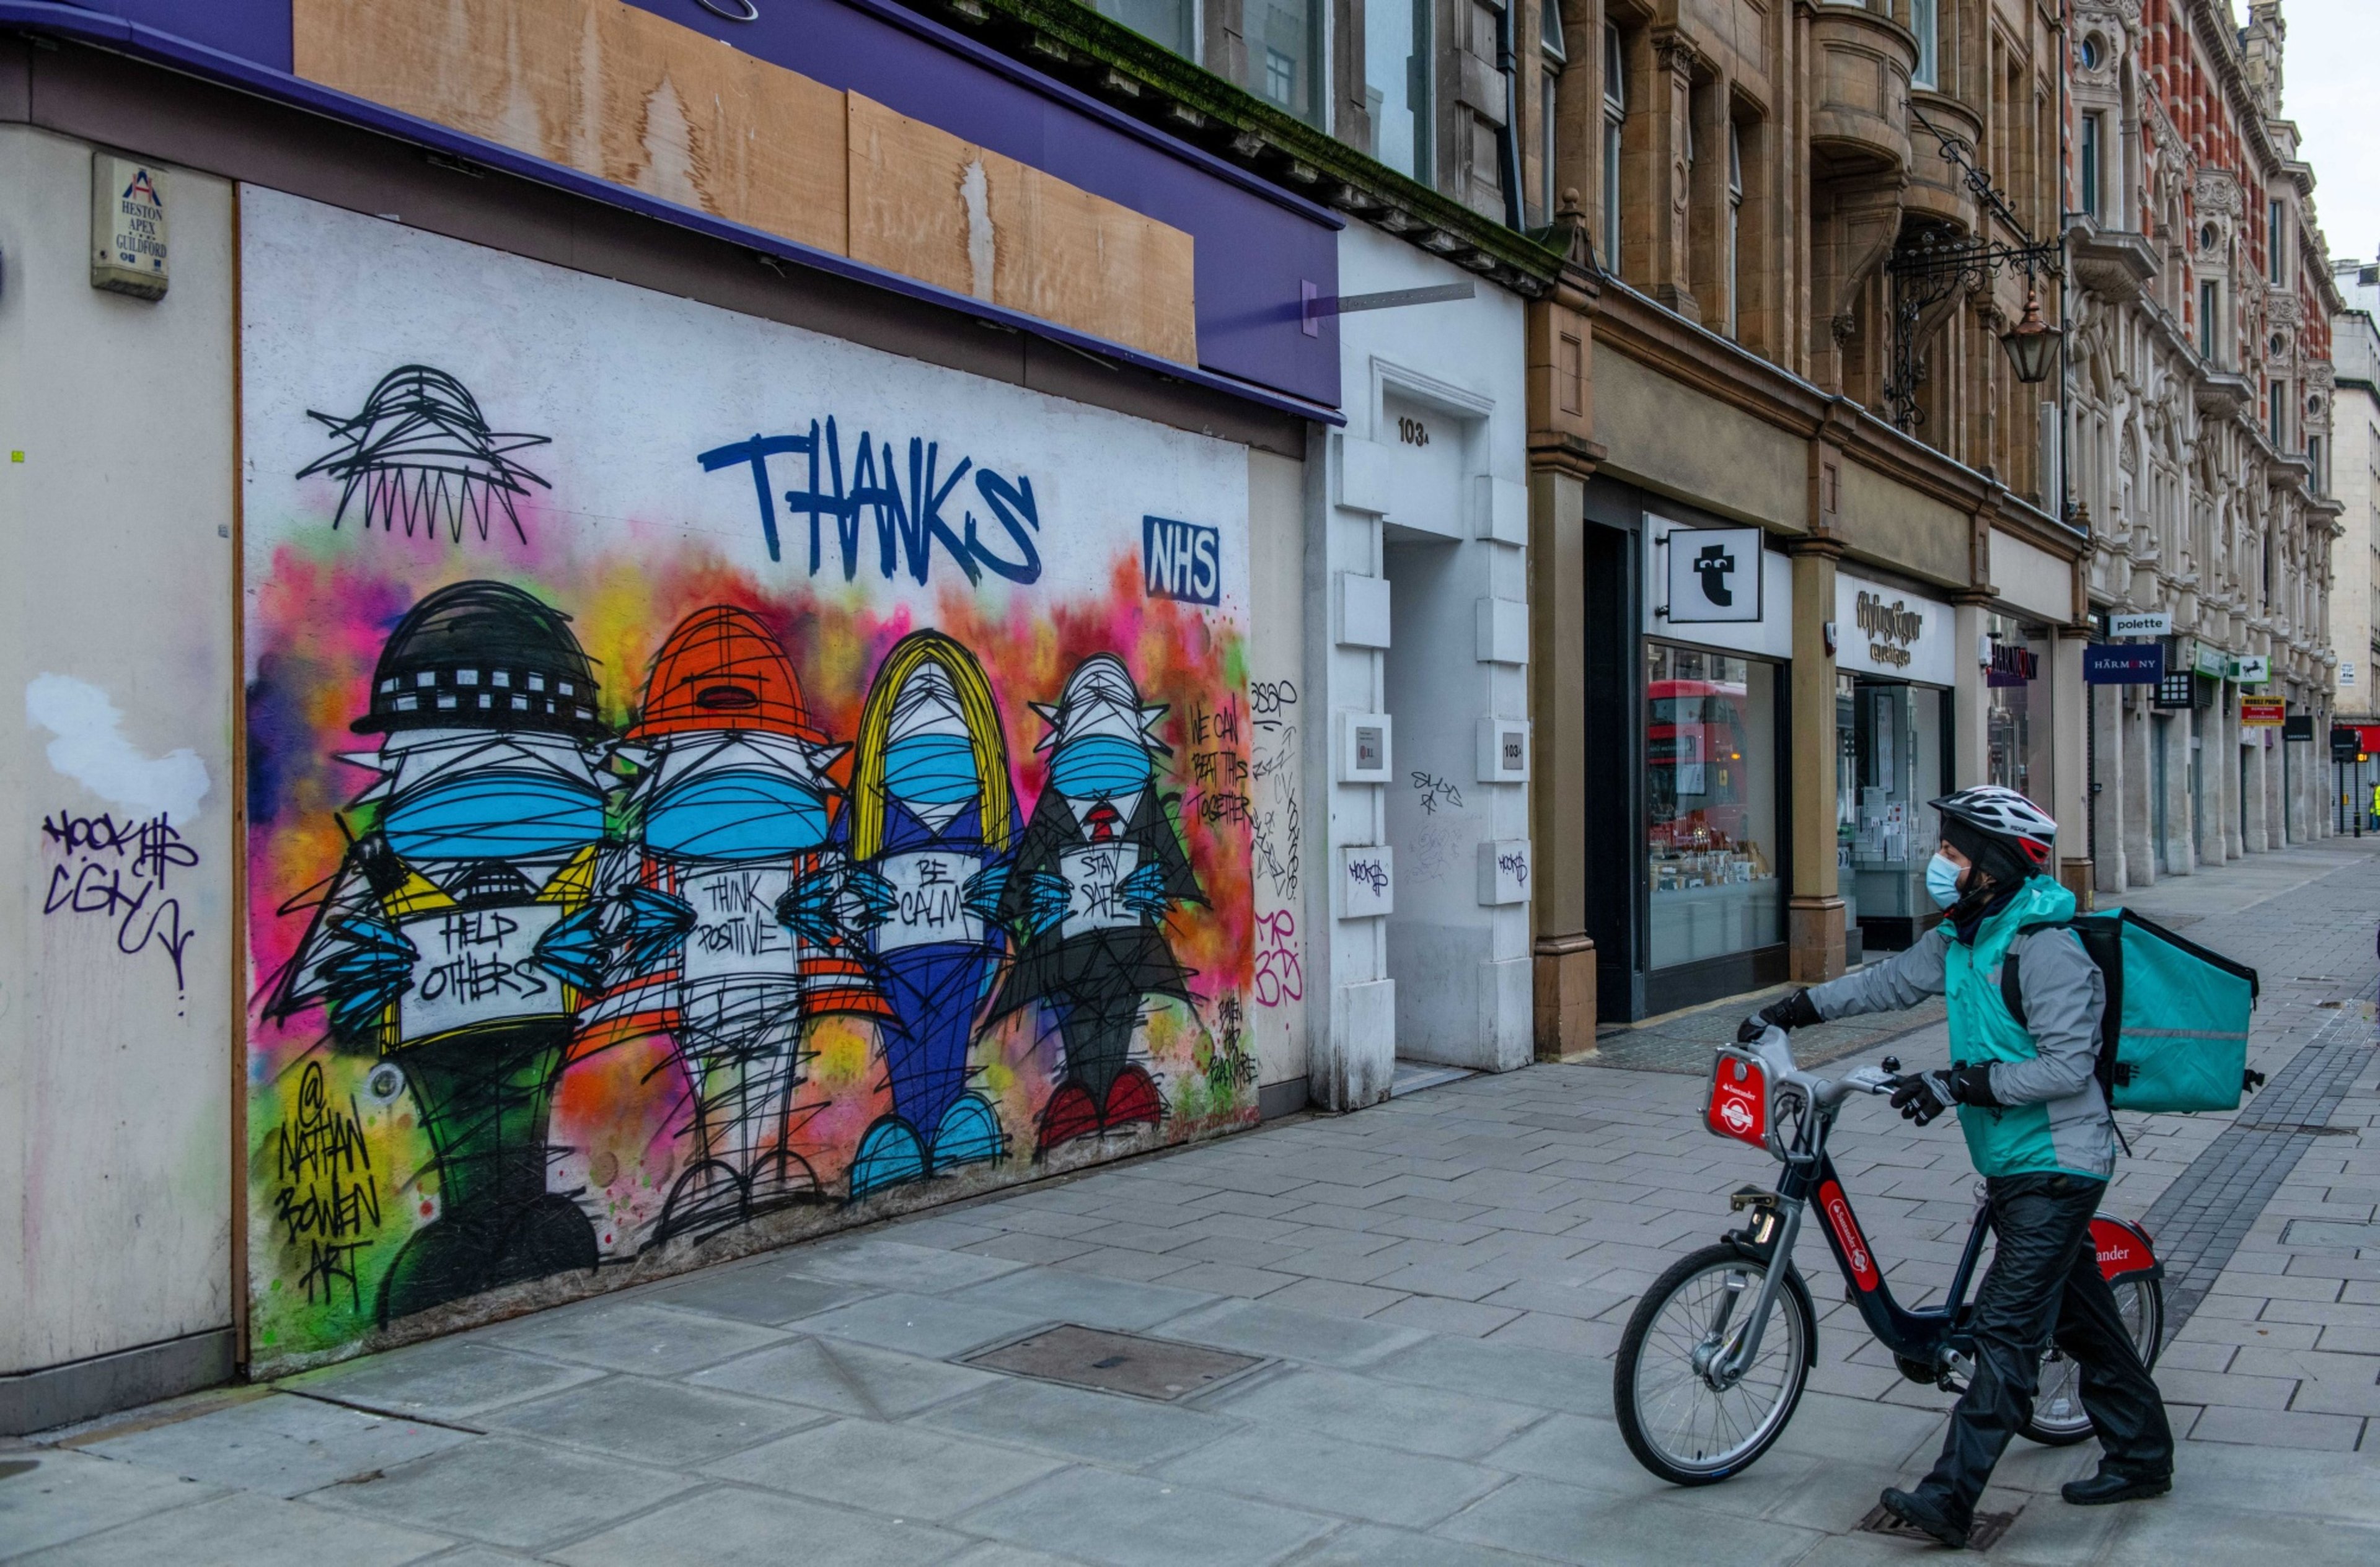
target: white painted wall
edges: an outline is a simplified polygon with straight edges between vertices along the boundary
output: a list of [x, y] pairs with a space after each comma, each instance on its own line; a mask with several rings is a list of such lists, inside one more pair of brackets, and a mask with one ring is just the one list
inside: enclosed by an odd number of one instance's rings
[[[0, 883], [16, 890], [0, 901], [0, 1374], [37, 1368], [228, 1325], [231, 1319], [232, 790], [234, 430], [232, 202], [227, 183], [168, 168], [171, 291], [155, 304], [91, 289], [88, 278], [91, 148], [26, 127], [0, 127], [0, 668], [18, 739], [0, 751]], [[163, 865], [113, 829], [164, 814], [174, 835]], [[72, 815], [82, 826], [69, 845], [46, 834]], [[180, 982], [168, 946], [180, 940]]]
[[1287, 1082], [1308, 1075], [1305, 942], [1309, 923], [1306, 898], [1316, 881], [1307, 867], [1316, 836], [1309, 828], [1304, 776], [1305, 753], [1323, 739], [1315, 721], [1319, 704], [1306, 701], [1304, 659], [1305, 625], [1303, 570], [1305, 464], [1251, 449], [1248, 479], [1249, 551], [1250, 807], [1255, 825], [1253, 880], [1257, 957], [1249, 1021], [1263, 1086]]
[[[1527, 903], [1481, 904], [1476, 875], [1481, 844], [1527, 839], [1526, 785], [1478, 781], [1478, 727], [1482, 717], [1526, 718], [1526, 664], [1482, 659], [1482, 600], [1501, 600], [1524, 619], [1526, 591], [1524, 532], [1489, 538], [1501, 483], [1513, 518], [1525, 513], [1524, 311], [1520, 300], [1480, 283], [1474, 299], [1347, 315], [1340, 319], [1346, 430], [1334, 436], [1307, 566], [1310, 663], [1330, 715], [1387, 711], [1393, 720], [1393, 775], [1387, 785], [1338, 783], [1336, 740], [1308, 774], [1327, 807], [1330, 874], [1344, 845], [1387, 844], [1394, 853], [1394, 912], [1385, 918], [1328, 919], [1328, 935], [1309, 943], [1309, 994], [1330, 1015], [1314, 1022], [1317, 1096], [1348, 1109], [1385, 1095], [1395, 1055], [1503, 1070], [1530, 1058], [1531, 993]], [[1340, 287], [1347, 295], [1468, 281], [1472, 274], [1357, 224], [1342, 235]], [[1384, 649], [1340, 645], [1337, 578], [1349, 573], [1391, 579], [1390, 645]], [[1401, 417], [1427, 426], [1428, 444], [1416, 444]]]

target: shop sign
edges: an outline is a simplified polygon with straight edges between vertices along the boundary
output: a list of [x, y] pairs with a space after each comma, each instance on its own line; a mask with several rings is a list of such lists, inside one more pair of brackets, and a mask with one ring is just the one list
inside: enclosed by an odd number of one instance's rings
[[2241, 684], [2261, 685], [2269, 682], [2269, 658], [2264, 656], [2239, 656], [2228, 660], [2228, 676]]
[[1761, 621], [1762, 614], [1762, 530], [1756, 527], [1716, 529], [1673, 529], [1662, 540], [1668, 553], [1666, 619], [1672, 624]]
[[2022, 686], [2038, 678], [2038, 656], [2023, 645], [2003, 643], [1993, 637], [1989, 642], [1989, 654], [1987, 661], [1987, 685], [1994, 688]]
[[2362, 736], [2357, 728], [2335, 725], [2330, 731], [2331, 753], [2334, 762], [2355, 762], [2360, 760], [2362, 753]]
[[2108, 633], [2113, 637], [2159, 637], [2172, 634], [2172, 618], [2169, 612], [2110, 612]]
[[2311, 714], [2289, 715], [2286, 719], [2283, 728], [2283, 739], [2288, 741], [2304, 741], [2311, 742], [2313, 739], [2313, 719]]
[[1954, 683], [1956, 675], [1952, 648], [1952, 613], [1949, 606], [1909, 591], [1838, 571], [1835, 596], [1836, 654], [1839, 667], [1849, 671], [1945, 686]]
[[2286, 702], [2277, 698], [2242, 698], [2240, 704], [2240, 721], [2243, 728], [2279, 728], [2286, 721]]
[[2164, 648], [2159, 643], [2141, 645], [2091, 645], [2083, 649], [2083, 679], [2088, 685], [2155, 685], [2161, 682], [2165, 674]]
[[2201, 643], [2194, 645], [2194, 669], [2197, 675], [2218, 680], [2225, 679], [2228, 671], [2227, 657], [2222, 653]]

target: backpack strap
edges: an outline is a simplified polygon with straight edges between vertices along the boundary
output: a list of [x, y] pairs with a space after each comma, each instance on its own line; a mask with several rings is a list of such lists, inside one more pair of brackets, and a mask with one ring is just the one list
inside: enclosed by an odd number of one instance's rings
[[[2004, 955], [2000, 974], [2000, 991], [2004, 1006], [2021, 1028], [2028, 1026], [2021, 991], [2019, 962], [2012, 939], [2010, 952]], [[2034, 922], [2020, 926], [2015, 935], [2022, 937], [2042, 930], [2071, 928], [2074, 922], [2070, 918], [2066, 920]]]

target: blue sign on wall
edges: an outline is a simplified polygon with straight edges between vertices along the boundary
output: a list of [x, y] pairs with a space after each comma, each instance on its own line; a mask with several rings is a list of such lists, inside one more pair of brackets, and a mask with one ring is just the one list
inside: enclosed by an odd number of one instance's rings
[[2155, 685], [2161, 681], [2165, 669], [2164, 647], [2158, 643], [2132, 645], [2090, 645], [2083, 649], [2083, 673], [2085, 683], [2119, 685], [2133, 684]]
[[1145, 589], [1148, 596], [1208, 606], [1218, 604], [1220, 595], [1220, 535], [1215, 527], [1145, 514], [1143, 559]]

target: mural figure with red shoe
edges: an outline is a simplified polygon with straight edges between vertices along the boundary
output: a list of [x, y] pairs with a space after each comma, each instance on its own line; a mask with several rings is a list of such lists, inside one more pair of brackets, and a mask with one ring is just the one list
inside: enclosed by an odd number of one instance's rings
[[1173, 952], [1164, 923], [1173, 907], [1207, 903], [1156, 778], [1156, 758], [1172, 753], [1152, 732], [1167, 706], [1143, 705], [1131, 673], [1117, 656], [1101, 652], [1084, 660], [1069, 676], [1057, 705], [1032, 705], [1051, 728], [1039, 747], [1049, 753], [1047, 781], [1022, 838], [1000, 906], [1002, 922], [1018, 934], [1018, 952], [990, 1011], [995, 1019], [1037, 1001], [1048, 1007], [1056, 1023], [1063, 1055], [1058, 1089], [1043, 1111], [1037, 1156], [1093, 1134], [1162, 1122], [1164, 1098], [1147, 1068], [1128, 1059], [1145, 998], [1160, 996], [1189, 1005], [1188, 974]]

